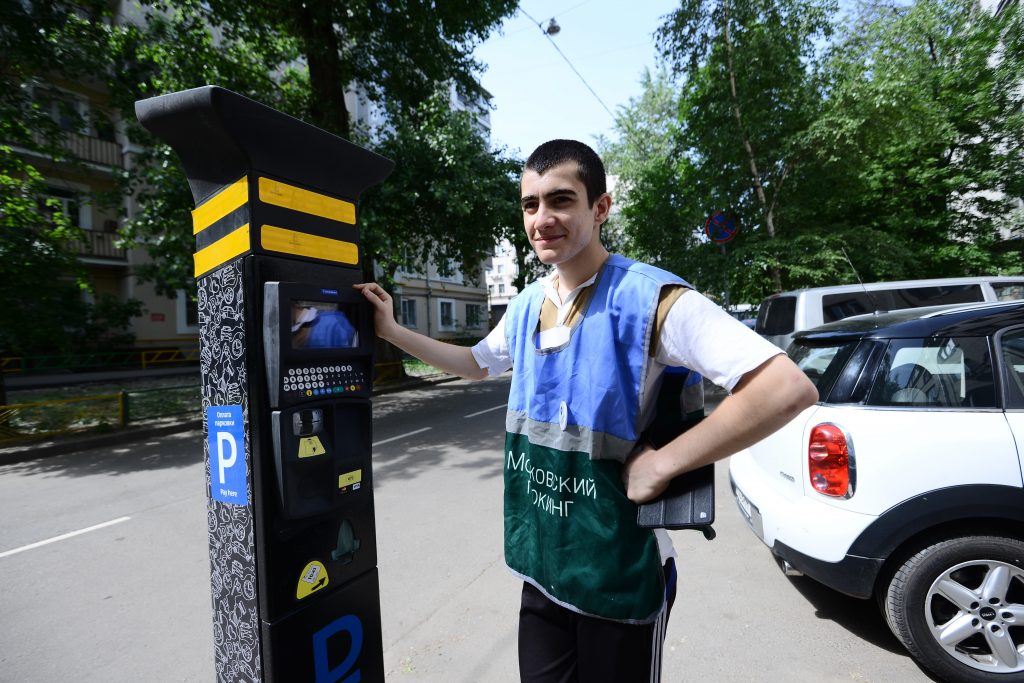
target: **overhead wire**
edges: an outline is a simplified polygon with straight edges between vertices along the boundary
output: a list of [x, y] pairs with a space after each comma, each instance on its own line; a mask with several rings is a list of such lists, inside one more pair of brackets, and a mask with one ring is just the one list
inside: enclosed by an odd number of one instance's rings
[[[587, 4], [595, 0], [585, 0], [564, 10], [560, 10], [550, 18], [556, 18], [561, 16]], [[533, 27], [528, 26], [504, 35], [509, 36], [513, 36], [531, 29]], [[526, 16], [530, 16], [524, 12], [522, 13]]]
[[[538, 22], [530, 15], [520, 7], [516, 9], [535, 24], [544, 36], [551, 44], [589, 91], [614, 121], [617, 119], [609, 108], [567, 57], [561, 50], [548, 33], [545, 31], [540, 22]], [[576, 7], [586, 3], [585, 1]]]

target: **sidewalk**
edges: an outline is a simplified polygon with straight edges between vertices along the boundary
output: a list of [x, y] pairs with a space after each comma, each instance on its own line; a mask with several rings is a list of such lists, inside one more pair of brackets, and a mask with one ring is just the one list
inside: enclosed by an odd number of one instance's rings
[[70, 372], [44, 375], [32, 375], [8, 376], [3, 379], [8, 390], [24, 390], [73, 384], [77, 385], [93, 383], [136, 380], [146, 378], [173, 376], [179, 375], [183, 376], [192, 375], [199, 381], [199, 367], [195, 365], [163, 368], [150, 368], [143, 370], [136, 369], [117, 371], [104, 371], [77, 373]]
[[[182, 415], [137, 422], [127, 428], [100, 434], [90, 433], [69, 434], [54, 438], [8, 446], [0, 446], [0, 466], [89, 449], [109, 447], [170, 434], [202, 429], [202, 418], [198, 416]], [[24, 389], [68, 384], [73, 377], [75, 384], [124, 380], [135, 380], [141, 377], [157, 377], [178, 374], [194, 374], [198, 382], [198, 367], [157, 369], [143, 374], [138, 371], [118, 371], [18, 378], [20, 380], [34, 380], [42, 382], [29, 386], [23, 385], [15, 387], [9, 378], [6, 382], [9, 388]], [[443, 374], [419, 378], [414, 377], [402, 382], [388, 382], [374, 388], [373, 397], [451, 381], [459, 378], [452, 375]]]

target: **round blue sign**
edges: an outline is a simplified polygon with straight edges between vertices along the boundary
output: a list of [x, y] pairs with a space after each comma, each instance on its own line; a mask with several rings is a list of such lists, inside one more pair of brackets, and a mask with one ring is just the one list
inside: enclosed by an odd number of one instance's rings
[[739, 228], [738, 220], [735, 214], [731, 212], [716, 211], [709, 216], [705, 224], [704, 229], [705, 233], [711, 241], [717, 244], [723, 244], [733, 239], [738, 232]]

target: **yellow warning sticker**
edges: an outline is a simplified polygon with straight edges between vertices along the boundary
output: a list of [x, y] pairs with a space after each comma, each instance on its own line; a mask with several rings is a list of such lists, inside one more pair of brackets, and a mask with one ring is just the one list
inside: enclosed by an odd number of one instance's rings
[[322, 443], [317, 436], [306, 437], [301, 438], [299, 443], [298, 458], [305, 458], [323, 455], [326, 451]]
[[296, 598], [300, 600], [327, 586], [329, 582], [327, 571], [324, 565], [319, 561], [314, 560], [308, 563], [303, 570], [298, 582], [296, 592]]
[[339, 475], [339, 488], [344, 492], [351, 490], [357, 490], [361, 487], [362, 471], [360, 469]]

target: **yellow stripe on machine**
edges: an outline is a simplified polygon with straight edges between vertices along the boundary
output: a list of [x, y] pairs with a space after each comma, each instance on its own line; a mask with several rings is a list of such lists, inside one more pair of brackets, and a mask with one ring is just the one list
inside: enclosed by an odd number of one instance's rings
[[260, 244], [264, 250], [289, 254], [354, 265], [358, 263], [359, 256], [357, 244], [350, 242], [328, 238], [269, 225], [262, 225], [261, 230]]
[[192, 211], [193, 225], [193, 234], [197, 234], [236, 209], [248, 202], [248, 186], [247, 177], [242, 177], [241, 179], [226, 187]]
[[264, 177], [259, 177], [259, 199], [264, 203], [354, 225], [356, 221], [355, 204]]
[[250, 228], [248, 223], [194, 254], [195, 277], [205, 274], [218, 266], [250, 249]]

